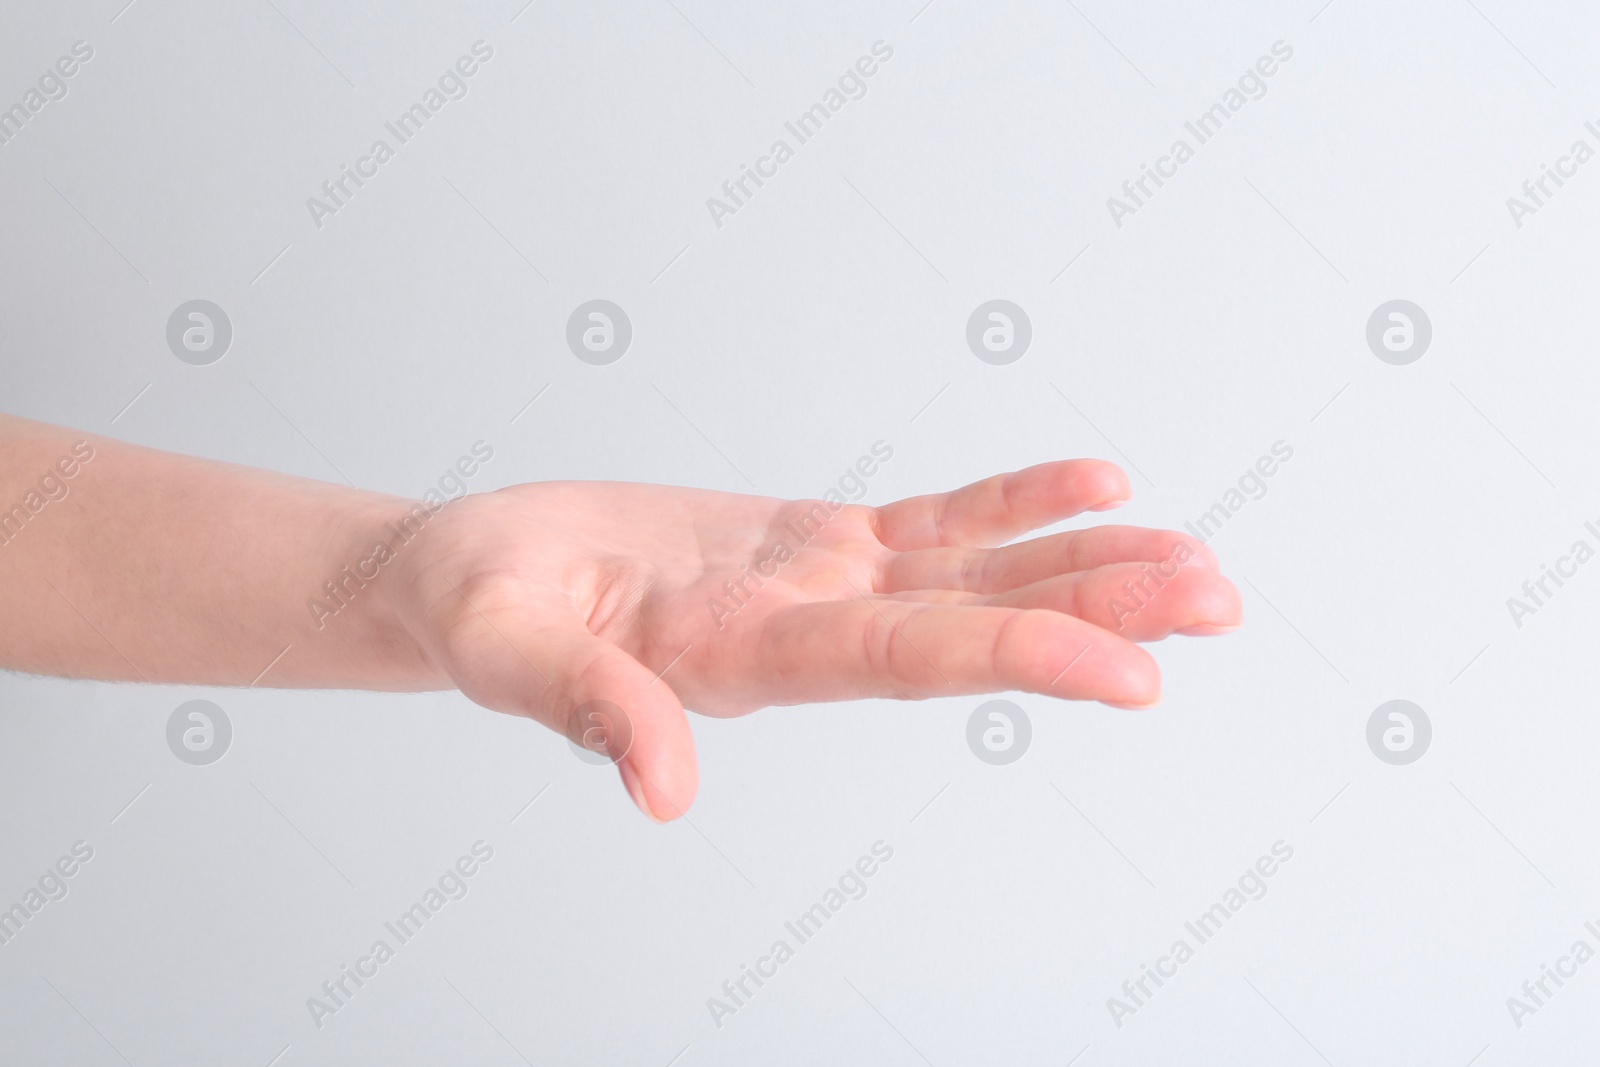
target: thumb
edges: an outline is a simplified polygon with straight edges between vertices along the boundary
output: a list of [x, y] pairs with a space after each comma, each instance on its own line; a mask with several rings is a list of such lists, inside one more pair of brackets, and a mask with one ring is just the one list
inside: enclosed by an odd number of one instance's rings
[[444, 643], [451, 677], [469, 699], [493, 710], [529, 717], [560, 733], [579, 746], [615, 764], [630, 796], [644, 813], [660, 823], [677, 818], [693, 803], [699, 777], [693, 743], [683, 706], [671, 688], [636, 659], [578, 625], [538, 626], [521, 611], [494, 611], [494, 619], [473, 607], [453, 620]]
[[698, 773], [693, 741], [682, 704], [671, 688], [637, 660], [610, 643], [579, 629], [542, 634], [540, 652], [553, 665], [539, 717], [575, 744], [614, 763], [630, 796], [642, 812], [661, 823], [681, 816], [692, 803], [697, 789]]

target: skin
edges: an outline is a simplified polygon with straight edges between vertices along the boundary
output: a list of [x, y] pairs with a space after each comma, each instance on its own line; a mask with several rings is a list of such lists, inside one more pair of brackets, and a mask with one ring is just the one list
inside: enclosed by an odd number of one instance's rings
[[1159, 701], [1159, 669], [1138, 642], [1231, 631], [1241, 623], [1240, 598], [1207, 547], [1180, 533], [1113, 524], [1007, 543], [1080, 512], [1115, 509], [1131, 496], [1126, 475], [1103, 460], [1059, 461], [875, 508], [626, 483], [538, 482], [465, 497], [432, 512], [399, 498], [133, 446], [0, 415], [0, 667], [70, 677], [183, 684], [424, 691], [457, 688], [483, 707], [531, 718], [612, 758], [634, 803], [659, 822], [678, 817], [692, 802], [699, 778], [685, 709], [727, 718], [770, 706], [881, 697], [906, 699], [1016, 691], [1143, 709]]

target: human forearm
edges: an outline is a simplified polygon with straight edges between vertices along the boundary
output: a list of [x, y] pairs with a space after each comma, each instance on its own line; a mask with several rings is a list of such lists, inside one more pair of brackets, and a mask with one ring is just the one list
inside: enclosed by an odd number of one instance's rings
[[[410, 690], [449, 687], [393, 616], [382, 578], [356, 583], [344, 577], [344, 568], [358, 565], [410, 505], [396, 498], [247, 468], [149, 450], [39, 423], [0, 416], [0, 667], [68, 676], [177, 683]], [[318, 618], [307, 606], [314, 598], [341, 608]], [[329, 581], [339, 582], [343, 600], [327, 598]]]

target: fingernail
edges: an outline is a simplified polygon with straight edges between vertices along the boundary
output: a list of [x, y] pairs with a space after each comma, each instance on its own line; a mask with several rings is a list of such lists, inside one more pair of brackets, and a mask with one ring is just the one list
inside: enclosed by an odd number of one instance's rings
[[1206, 623], [1180, 629], [1177, 633], [1184, 636], [1218, 636], [1231, 633], [1241, 628], [1242, 622], [1225, 623]]
[[671, 816], [658, 815], [648, 803], [642, 782], [630, 759], [625, 758], [617, 763], [620, 776], [626, 789], [636, 805], [644, 814], [658, 824], [668, 822]]
[[1122, 506], [1128, 503], [1131, 498], [1126, 497], [1113, 500], [1107, 501], [1092, 507], [1089, 510], [1097, 512], [1111, 510]]
[[1136, 711], [1148, 710], [1154, 708], [1160, 704], [1160, 697], [1158, 696], [1147, 703], [1126, 703], [1107, 701], [1102, 701], [1108, 706], [1123, 710]]
[[625, 788], [635, 804], [641, 811], [653, 820], [659, 822], [646, 801], [641, 781], [630, 760], [625, 758], [617, 763], [618, 771]]

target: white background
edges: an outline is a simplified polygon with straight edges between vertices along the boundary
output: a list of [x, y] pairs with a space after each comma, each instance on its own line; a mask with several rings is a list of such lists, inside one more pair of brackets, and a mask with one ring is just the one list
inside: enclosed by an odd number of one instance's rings
[[[1138, 468], [1124, 521], [1176, 527], [1201, 515], [1280, 439], [1295, 455], [1210, 543], [1243, 591], [1247, 626], [1231, 637], [1159, 646], [1166, 699], [1144, 714], [1016, 696], [1033, 721], [1032, 749], [1007, 768], [980, 763], [964, 742], [974, 699], [804, 707], [694, 724], [704, 784], [688, 821], [660, 829], [638, 816], [610, 770], [579, 763], [561, 738], [458, 697], [157, 688], [0, 677], [0, 906], [9, 906], [78, 839], [96, 856], [0, 955], [0, 1062], [26, 1064], [676, 1063], [1499, 1064], [1572, 1062], [1593, 1045], [1600, 963], [1590, 964], [1518, 1028], [1505, 1002], [1600, 920], [1593, 699], [1600, 565], [1585, 569], [1518, 629], [1505, 602], [1597, 520], [1593, 301], [1600, 162], [1590, 164], [1518, 228], [1505, 202], [1600, 119], [1596, 16], [1574, 4], [1465, 0], [1224, 5], [996, 2], [740, 4], [728, 0], [313, 4], [303, 0], [104, 0], [38, 5], [0, 5], [0, 106], [10, 106], [78, 39], [95, 55], [0, 154], [0, 410], [164, 448], [418, 496], [480, 438], [496, 449], [473, 490], [544, 478], [610, 478], [815, 497], [880, 438], [895, 449], [867, 497], [875, 504], [1055, 458], [1098, 455]], [[479, 838], [496, 853], [454, 902], [319, 1031], [306, 1002]], [[494, 59], [335, 216], [315, 227], [305, 202], [482, 38]], [[706, 1004], [879, 839], [895, 856], [738, 1014], [716, 1027]], [[881, 39], [894, 57], [747, 205], [717, 227], [705, 203]], [[1120, 1029], [1106, 1003], [1280, 839], [1294, 859]], [[1145, 207], [1116, 227], [1105, 203], [1281, 39], [1294, 54]], [[1032, 319], [1033, 347], [1011, 366], [983, 364], [965, 346], [967, 315], [992, 297], [1016, 301]], [[620, 363], [594, 368], [566, 350], [567, 315], [597, 296], [627, 309], [635, 340]], [[194, 697], [218, 701], [235, 727], [225, 759], [192, 768], [166, 748], [167, 716]], [[225, 359], [195, 368], [167, 350], [167, 316], [194, 297], [218, 302], [236, 330]], [[1418, 763], [1390, 767], [1366, 747], [1367, 717], [1393, 697], [1426, 709], [1434, 741]], [[1379, 362], [1364, 339], [1373, 308], [1401, 297], [1427, 310], [1433, 345], [1409, 367]]]

